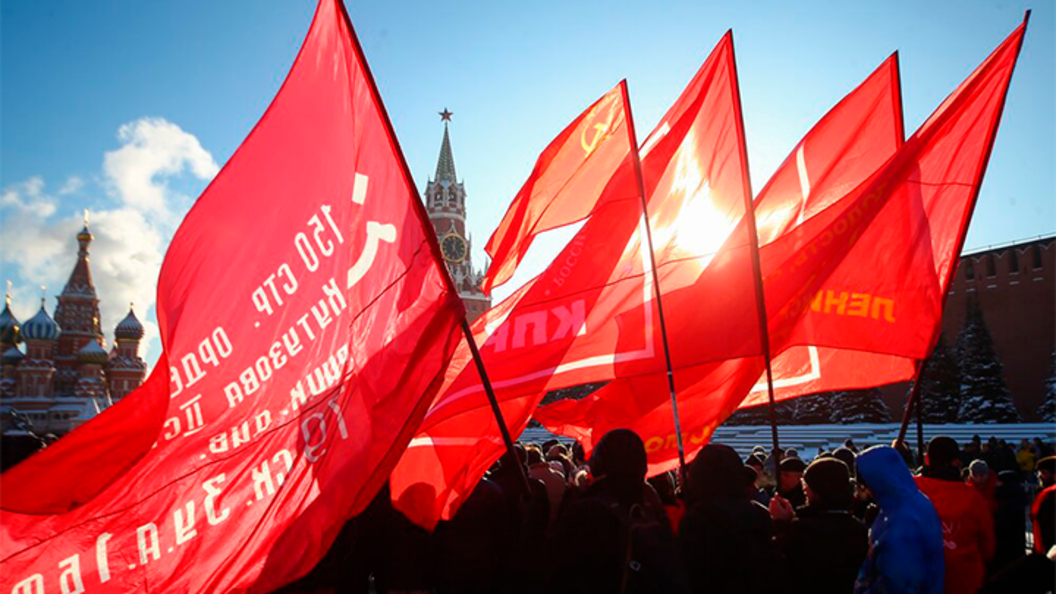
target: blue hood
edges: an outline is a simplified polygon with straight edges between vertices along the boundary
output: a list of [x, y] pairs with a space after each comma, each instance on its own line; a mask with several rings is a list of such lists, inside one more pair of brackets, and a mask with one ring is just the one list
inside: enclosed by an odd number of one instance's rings
[[879, 506], [883, 509], [898, 505], [919, 492], [914, 480], [902, 457], [893, 448], [885, 446], [878, 446], [867, 449], [856, 458], [857, 473], [872, 492]]
[[878, 446], [869, 449], [858, 456], [856, 461], [858, 474], [873, 494], [880, 511], [870, 531], [870, 552], [862, 567], [855, 590], [856, 594], [942, 594], [944, 573], [944, 547], [941, 523], [933, 505], [919, 489], [901, 456], [892, 447]]

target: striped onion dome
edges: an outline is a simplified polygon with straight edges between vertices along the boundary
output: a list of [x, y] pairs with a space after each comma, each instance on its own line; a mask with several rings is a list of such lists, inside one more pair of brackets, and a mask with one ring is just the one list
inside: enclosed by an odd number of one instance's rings
[[60, 332], [59, 326], [45, 310], [44, 301], [42, 298], [41, 307], [37, 314], [24, 323], [21, 328], [21, 335], [24, 340], [45, 340], [52, 341], [57, 340]]
[[138, 340], [143, 338], [144, 334], [144, 327], [135, 314], [131, 306], [127, 315], [116, 327], [115, 332], [115, 336], [120, 339], [131, 339]]

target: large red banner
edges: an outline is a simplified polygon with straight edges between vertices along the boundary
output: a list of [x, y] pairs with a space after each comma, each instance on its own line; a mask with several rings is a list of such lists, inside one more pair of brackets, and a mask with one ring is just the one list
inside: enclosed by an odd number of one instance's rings
[[[457, 342], [462, 310], [438, 257], [438, 250], [340, 0], [321, 0], [306, 40], [281, 90], [254, 130], [195, 204], [173, 239], [159, 278], [158, 311], [165, 357], [142, 390], [3, 477], [2, 590], [23, 593], [132, 590], [218, 592], [273, 589], [308, 571], [323, 555], [345, 520], [365, 507], [387, 477], [439, 387]], [[133, 436], [130, 452], [85, 459], [76, 448], [99, 439], [113, 445], [124, 431]], [[76, 485], [78, 476], [103, 476], [88, 489]], [[142, 411], [162, 411], [153, 421]], [[121, 426], [139, 419], [146, 427]]]
[[[761, 248], [762, 269], [772, 344], [779, 370], [798, 369], [805, 374], [798, 386], [786, 384], [791, 396], [813, 391], [861, 387], [909, 378], [914, 361], [925, 357], [937, 339], [943, 301], [985, 169], [1024, 30], [1022, 25], [962, 84], [885, 164], [832, 204]], [[584, 439], [588, 443], [612, 428], [627, 427], [638, 431], [646, 442], [652, 473], [677, 465], [670, 426], [671, 406], [659, 393], [665, 379], [655, 376], [616, 380], [583, 402], [561, 403], [536, 415], [553, 429]], [[706, 443], [714, 430], [752, 390], [760, 392], [761, 362], [751, 357], [681, 369], [677, 375], [685, 441], [696, 449]]]

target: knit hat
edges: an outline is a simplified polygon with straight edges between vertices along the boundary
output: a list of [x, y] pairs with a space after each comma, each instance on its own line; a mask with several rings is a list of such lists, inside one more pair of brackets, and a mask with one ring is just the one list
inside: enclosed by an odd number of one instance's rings
[[780, 467], [781, 472], [804, 472], [806, 465], [800, 458], [786, 458], [781, 461], [779, 468]]
[[849, 472], [845, 463], [833, 457], [814, 460], [806, 469], [803, 479], [817, 497], [818, 501], [811, 503], [829, 509], [846, 509], [850, 506], [853, 493], [849, 478]]
[[938, 436], [931, 439], [927, 447], [928, 466], [933, 467], [938, 467], [951, 466], [955, 461], [960, 459], [960, 450], [958, 444], [953, 438], [946, 436]]
[[753, 453], [746, 458], [745, 465], [752, 467], [757, 467], [761, 469], [765, 466], [765, 456], [757, 453]]
[[855, 472], [855, 455], [853, 451], [846, 447], [841, 446], [833, 452], [834, 457], [842, 461], [847, 467], [851, 475], [853, 476]]
[[983, 459], [976, 459], [969, 465], [969, 472], [972, 477], [984, 477], [988, 476], [990, 470], [988, 464]]

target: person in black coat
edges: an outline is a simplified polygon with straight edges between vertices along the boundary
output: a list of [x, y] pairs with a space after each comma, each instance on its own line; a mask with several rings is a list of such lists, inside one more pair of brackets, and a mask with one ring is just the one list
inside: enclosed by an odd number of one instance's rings
[[789, 587], [781, 589], [789, 593], [834, 594], [848, 594], [853, 592], [856, 578], [868, 551], [868, 533], [864, 525], [850, 514], [849, 510], [853, 500], [853, 492], [848, 469], [842, 461], [832, 457], [815, 460], [807, 467], [803, 477], [807, 503], [793, 512], [792, 505], [783, 498], [775, 498], [770, 505], [776, 534], [775, 541], [786, 562]]
[[434, 533], [436, 560], [437, 592], [480, 593], [500, 591], [509, 588], [504, 580], [508, 564], [505, 556], [514, 544], [510, 542], [511, 530], [505, 495], [497, 483], [483, 477], [469, 497], [450, 521], [440, 522]]
[[684, 572], [678, 557], [676, 542], [658, 497], [645, 483], [647, 464], [644, 444], [638, 435], [626, 428], [608, 432], [597, 444], [589, 462], [593, 482], [576, 500], [568, 505], [558, 520], [551, 549], [565, 551], [553, 561], [550, 592], [602, 593], [629, 592], [685, 592]]
[[702, 449], [690, 466], [686, 495], [687, 510], [680, 527], [679, 540], [693, 592], [752, 594], [777, 591], [778, 575], [771, 569], [778, 566], [779, 560], [772, 542], [772, 521], [765, 507], [750, 499], [745, 488], [744, 465], [735, 451], [728, 446], [711, 444]]
[[536, 566], [536, 562], [532, 555], [543, 547], [546, 541], [545, 535], [550, 515], [550, 504], [545, 485], [537, 479], [527, 478], [527, 493], [525, 489], [526, 466], [527, 454], [519, 442], [515, 447], [516, 457], [507, 452], [500, 460], [499, 466], [487, 476], [501, 489], [507, 512], [507, 537], [503, 555], [505, 566], [503, 572], [509, 579], [504, 587], [505, 592], [531, 592], [540, 590], [542, 577]]
[[997, 504], [994, 520], [996, 543], [995, 554], [988, 567], [988, 574], [994, 574], [1012, 562], [1024, 556], [1026, 548], [1026, 542], [1024, 526], [1024, 512], [1028, 503], [1028, 498], [1018, 473], [1013, 471], [1004, 471], [998, 474], [998, 483], [994, 493]]

